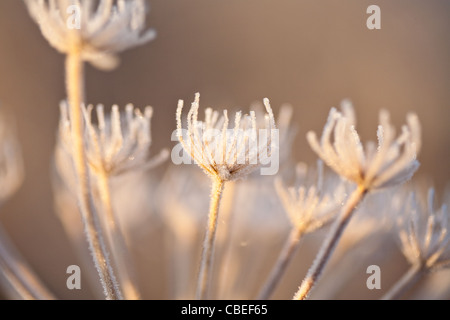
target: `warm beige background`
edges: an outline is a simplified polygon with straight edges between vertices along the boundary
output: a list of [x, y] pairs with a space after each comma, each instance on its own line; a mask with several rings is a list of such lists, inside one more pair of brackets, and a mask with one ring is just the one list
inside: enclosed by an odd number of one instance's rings
[[[389, 110], [397, 127], [401, 125], [408, 111], [417, 111], [423, 126], [423, 150], [420, 156], [421, 166], [417, 176], [431, 176], [440, 192], [449, 179], [450, 133], [448, 124], [450, 112], [450, 47], [448, 35], [450, 28], [450, 2], [431, 0], [364, 1], [236, 0], [219, 1], [201, 0], [152, 0], [148, 24], [157, 30], [158, 36], [154, 42], [123, 54], [122, 64], [115, 72], [104, 73], [87, 67], [87, 96], [90, 103], [121, 104], [131, 102], [140, 107], [150, 103], [156, 109], [153, 124], [156, 151], [163, 146], [171, 146], [170, 135], [175, 126], [174, 114], [178, 98], [191, 101], [196, 90], [202, 94], [201, 104], [205, 106], [246, 108], [252, 101], [268, 97], [275, 108], [286, 101], [295, 107], [295, 121], [300, 127], [294, 153], [297, 160], [313, 161], [314, 157], [304, 138], [307, 130], [321, 130], [330, 107], [336, 106], [342, 98], [351, 98], [355, 104], [360, 130], [364, 138], [375, 139], [378, 110], [383, 107]], [[65, 281], [65, 267], [74, 261], [68, 242], [54, 213], [50, 179], [50, 166], [58, 119], [58, 103], [64, 96], [63, 57], [47, 44], [19, 0], [1, 0], [0, 5], [0, 100], [3, 108], [16, 117], [19, 137], [25, 158], [26, 179], [20, 190], [3, 206], [0, 218], [20, 249], [40, 275], [63, 297], [78, 297], [61, 289], [60, 283]], [[371, 31], [366, 28], [366, 7], [377, 3], [382, 9], [382, 30]]]

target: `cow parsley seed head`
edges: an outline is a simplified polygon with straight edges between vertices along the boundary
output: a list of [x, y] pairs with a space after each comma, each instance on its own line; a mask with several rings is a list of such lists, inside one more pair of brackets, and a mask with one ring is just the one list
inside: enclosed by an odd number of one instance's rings
[[244, 115], [240, 112], [236, 113], [234, 119], [234, 128], [229, 128], [230, 120], [226, 109], [222, 115], [208, 107], [205, 111], [205, 121], [198, 121], [199, 96], [198, 92], [187, 116], [187, 128], [182, 128], [182, 117], [183, 101], [179, 100], [176, 117], [177, 121], [177, 136], [183, 148], [200, 167], [209, 175], [224, 181], [230, 181], [242, 178], [258, 168], [273, 161], [272, 154], [278, 147], [278, 137], [273, 113], [268, 99], [263, 99], [266, 110], [265, 118], [265, 125], [263, 129], [258, 129], [255, 112], [250, 110], [250, 115]]
[[417, 158], [421, 145], [421, 131], [417, 114], [407, 114], [407, 124], [403, 126], [401, 134], [396, 138], [394, 128], [390, 123], [388, 111], [381, 111], [377, 133], [378, 139], [378, 146], [373, 142], [368, 142], [364, 148], [355, 127], [355, 118], [353, 108], [349, 101], [345, 101], [342, 105], [342, 113], [332, 107], [322, 134], [320, 142], [314, 132], [308, 132], [307, 137], [309, 143], [313, 150], [323, 159], [325, 163], [342, 176], [368, 189], [377, 189], [400, 184], [410, 179], [419, 166]]
[[430, 270], [442, 267], [450, 266], [450, 224], [447, 204], [442, 204], [441, 208], [436, 208], [434, 204], [434, 189], [430, 188], [428, 192], [427, 202], [420, 199], [415, 192], [410, 193], [404, 202], [397, 220], [398, 230], [402, 252], [409, 262], [413, 265], [424, 267]]
[[[144, 113], [134, 108], [133, 104], [128, 104], [125, 109], [125, 113], [120, 114], [118, 105], [113, 105], [109, 119], [105, 117], [103, 105], [99, 104], [96, 109], [98, 124], [92, 122], [91, 115], [94, 105], [84, 106], [82, 108], [86, 125], [86, 153], [88, 162], [94, 173], [99, 170], [103, 170], [109, 175], [117, 175], [129, 170], [143, 170], [151, 168], [163, 162], [168, 156], [168, 151], [164, 149], [160, 154], [150, 159], [150, 148], [152, 141], [150, 127], [153, 110], [150, 106], [146, 107]], [[60, 106], [61, 111], [60, 130], [60, 136], [64, 145], [68, 151], [72, 150], [71, 141], [70, 119], [68, 110], [68, 105], [64, 100]]]
[[66, 54], [76, 47], [80, 50], [82, 59], [89, 62], [99, 69], [110, 70], [115, 68], [118, 64], [119, 60], [116, 54], [127, 49], [143, 44], [154, 39], [157, 34], [153, 29], [145, 30], [145, 19], [147, 8], [145, 0], [101, 0], [97, 2], [92, 0], [24, 0], [31, 16], [38, 24], [42, 33], [52, 46], [60, 52]]
[[275, 180], [275, 188], [285, 210], [293, 226], [305, 233], [309, 233], [321, 228], [331, 222], [339, 210], [347, 194], [345, 182], [335, 175], [328, 175], [324, 179], [323, 170], [323, 164], [319, 160], [317, 170], [308, 167], [303, 163], [299, 163], [296, 168], [296, 187], [285, 187], [279, 176]]

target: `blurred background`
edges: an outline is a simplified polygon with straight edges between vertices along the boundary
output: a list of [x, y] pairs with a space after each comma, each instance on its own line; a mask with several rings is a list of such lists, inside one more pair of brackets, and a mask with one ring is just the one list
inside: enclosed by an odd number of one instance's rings
[[[399, 128], [404, 123], [406, 114], [412, 110], [420, 116], [423, 132], [423, 148], [419, 158], [421, 166], [414, 179], [428, 179], [436, 186], [438, 199], [449, 179], [450, 135], [450, 44], [448, 36], [450, 29], [450, 2], [446, 0], [309, 1], [291, 0], [235, 0], [221, 1], [199, 0], [151, 0], [147, 24], [158, 31], [156, 41], [123, 53], [120, 67], [111, 72], [101, 72], [87, 65], [87, 102], [122, 106], [130, 102], [140, 108], [151, 104], [155, 109], [152, 128], [154, 154], [164, 147], [170, 148], [175, 144], [169, 139], [175, 127], [175, 112], [178, 98], [191, 103], [195, 92], [201, 92], [200, 106], [247, 110], [252, 102], [268, 97], [276, 112], [282, 103], [290, 103], [294, 108], [294, 121], [298, 126], [297, 138], [293, 145], [293, 156], [296, 161], [312, 162], [317, 158], [306, 143], [305, 135], [308, 130], [321, 131], [330, 108], [346, 97], [353, 101], [358, 121], [357, 128], [364, 139], [376, 139], [379, 109], [385, 108], [390, 111], [393, 123]], [[15, 118], [17, 135], [22, 147], [26, 176], [22, 187], [1, 207], [0, 220], [20, 251], [46, 283], [61, 297], [71, 299], [93, 297], [88, 290], [70, 291], [65, 288], [66, 266], [77, 263], [76, 255], [56, 214], [51, 179], [51, 167], [59, 117], [58, 103], [65, 97], [64, 80], [64, 57], [53, 49], [42, 36], [37, 26], [30, 18], [22, 0], [1, 0], [0, 5], [0, 108]], [[381, 30], [370, 30], [366, 27], [367, 7], [376, 3], [381, 9]], [[168, 298], [167, 292], [155, 292], [148, 288], [146, 298]], [[156, 168], [152, 173], [156, 181], [172, 163]], [[144, 245], [148, 252], [159, 246], [159, 242]], [[158, 261], [158, 257], [153, 255], [149, 260]]]

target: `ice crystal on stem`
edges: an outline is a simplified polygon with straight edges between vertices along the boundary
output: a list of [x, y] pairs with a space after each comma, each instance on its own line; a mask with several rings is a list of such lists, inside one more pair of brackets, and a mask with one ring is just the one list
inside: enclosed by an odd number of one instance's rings
[[421, 132], [418, 117], [414, 114], [407, 114], [407, 125], [403, 125], [401, 134], [395, 139], [395, 128], [390, 124], [388, 111], [381, 111], [377, 133], [378, 137], [378, 147], [372, 142], [368, 142], [365, 149], [362, 144], [355, 128], [355, 117], [353, 108], [350, 102], [346, 100], [342, 103], [343, 113], [339, 112], [333, 107], [330, 112], [319, 143], [315, 133], [308, 131], [307, 138], [312, 148], [326, 164], [343, 177], [357, 184], [356, 190], [352, 193], [343, 207], [339, 215], [307, 274], [295, 295], [293, 299], [305, 299], [319, 278], [334, 250], [344, 230], [351, 218], [357, 206], [369, 191], [383, 188], [398, 185], [410, 179], [419, 166], [417, 155], [421, 146]]
[[[156, 35], [155, 29], [144, 30], [147, 7], [145, 0], [100, 0], [96, 6], [94, 0], [24, 0], [27, 6], [31, 16], [38, 24], [43, 35], [55, 49], [62, 53], [68, 54], [72, 50], [73, 42], [77, 42], [81, 47], [81, 58], [98, 68], [107, 70], [115, 68], [119, 61], [116, 54], [127, 49], [143, 44], [154, 39]], [[79, 26], [75, 23], [78, 18]]]

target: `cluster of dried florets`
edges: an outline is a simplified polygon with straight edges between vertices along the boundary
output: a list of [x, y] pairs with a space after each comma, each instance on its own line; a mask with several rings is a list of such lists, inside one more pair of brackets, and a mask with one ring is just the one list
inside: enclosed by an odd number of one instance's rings
[[[144, 113], [137, 109], [131, 104], [126, 105], [125, 112], [121, 114], [117, 105], [112, 106], [111, 113], [109, 118], [105, 117], [104, 106], [100, 104], [96, 106], [97, 123], [92, 122], [92, 115], [93, 105], [83, 106], [83, 112], [86, 125], [86, 144], [85, 146], [88, 162], [94, 174], [97, 172], [104, 172], [112, 177], [131, 170], [146, 170], [158, 165], [168, 157], [168, 151], [164, 149], [161, 153], [153, 158], [150, 158], [150, 148], [152, 143], [151, 130], [151, 119], [153, 115], [153, 108], [149, 106], [145, 108]], [[61, 115], [59, 132], [63, 148], [69, 152], [73, 149], [71, 137], [71, 124], [67, 102], [63, 101], [60, 105]]]
[[183, 129], [181, 116], [183, 107], [183, 100], [179, 101], [177, 112], [177, 136], [184, 149], [207, 174], [223, 181], [232, 181], [246, 176], [253, 171], [270, 162], [273, 154], [278, 148], [278, 134], [276, 129], [274, 116], [268, 99], [264, 99], [264, 104], [267, 113], [264, 118], [264, 128], [258, 128], [255, 111], [250, 111], [250, 115], [242, 116], [242, 112], [236, 112], [234, 120], [234, 128], [229, 129], [229, 120], [227, 110], [223, 110], [223, 115], [209, 108], [205, 109], [205, 121], [198, 121], [199, 97], [201, 96], [197, 93], [187, 117], [187, 127]]
[[38, 24], [43, 34], [50, 44], [61, 53], [69, 54], [75, 45], [79, 47], [82, 59], [101, 69], [111, 70], [118, 65], [119, 60], [116, 54], [120, 52], [143, 44], [154, 39], [156, 35], [155, 29], [144, 30], [147, 10], [146, 0], [120, 0], [116, 1], [110, 0], [91, 1], [73, 0], [25, 0], [31, 16]]
[[355, 127], [355, 117], [353, 108], [349, 101], [343, 101], [342, 106], [342, 113], [332, 108], [329, 114], [328, 119], [319, 142], [314, 132], [308, 132], [307, 138], [312, 148], [324, 161], [330, 167], [343, 177], [368, 189], [377, 189], [400, 184], [410, 179], [419, 166], [417, 158], [421, 146], [420, 127], [417, 115], [411, 113], [407, 117], [407, 125], [403, 126], [401, 134], [395, 139], [395, 128], [390, 124], [388, 112], [384, 110], [380, 112], [377, 134], [378, 138], [378, 146], [372, 141], [368, 142], [364, 148]]

